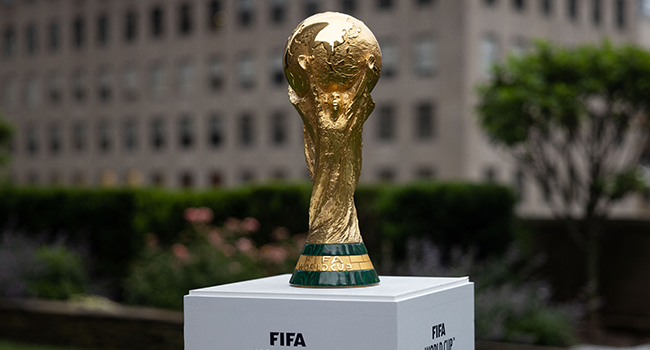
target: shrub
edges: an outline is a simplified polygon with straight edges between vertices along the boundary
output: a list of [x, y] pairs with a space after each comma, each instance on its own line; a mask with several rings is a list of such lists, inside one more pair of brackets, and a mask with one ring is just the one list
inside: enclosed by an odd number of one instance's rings
[[260, 228], [260, 222], [250, 217], [241, 221], [233, 218], [227, 219], [223, 227], [219, 228], [208, 224], [212, 219], [212, 211], [207, 208], [190, 208], [185, 211], [185, 217], [192, 225], [191, 229], [182, 231], [177, 242], [170, 246], [162, 246], [154, 235], [148, 235], [147, 246], [133, 265], [125, 284], [127, 302], [135, 304], [177, 309], [182, 308], [183, 296], [192, 289], [233, 282], [293, 271], [303, 244], [301, 236], [290, 237], [287, 229], [283, 227], [277, 228], [272, 235], [274, 242], [268, 243], [258, 248], [250, 236]]
[[450, 250], [450, 257], [446, 263], [442, 257], [444, 253], [427, 238], [410, 238], [407, 243], [407, 259], [393, 267], [398, 274], [422, 276], [468, 276], [475, 284], [475, 330], [476, 338], [482, 340], [513, 342], [565, 347], [574, 344], [577, 339], [577, 325], [581, 315], [581, 308], [576, 304], [555, 304], [550, 300], [551, 293], [550, 288], [545, 282], [534, 278], [534, 272], [542, 263], [542, 259], [527, 259], [520, 254], [516, 248], [511, 247], [505, 255], [480, 261], [476, 258], [476, 254], [471, 251], [467, 253], [455, 248]]
[[[273, 232], [276, 227], [284, 227], [294, 235], [308, 232], [308, 219], [310, 184], [298, 184], [275, 184], [195, 192], [189, 191], [178, 192], [155, 189], [94, 189], [1, 187], [0, 194], [0, 225], [23, 231], [31, 235], [45, 232], [49, 241], [62, 232], [73, 242], [87, 243], [91, 253], [95, 274], [115, 281], [122, 280], [127, 276], [130, 263], [142, 254], [145, 235], [154, 233], [162, 246], [170, 246], [177, 241], [179, 232], [193, 229], [183, 217], [183, 209], [190, 207], [210, 207], [215, 214], [210, 224], [223, 225], [229, 217], [255, 217], [261, 222], [260, 229], [248, 235], [258, 247], [274, 242]], [[360, 226], [364, 240], [375, 263], [381, 263], [384, 246], [393, 246], [395, 255], [387, 258], [404, 258], [406, 237], [429, 237], [442, 246], [480, 246], [479, 256], [484, 257], [494, 253], [501, 253], [513, 238], [513, 217], [514, 195], [505, 186], [452, 183], [422, 183], [405, 186], [360, 186], [355, 196]]]
[[51, 299], [58, 299], [65, 300], [79, 294], [85, 294], [87, 290], [88, 278], [81, 255], [70, 250], [63, 245], [59, 244], [50, 246], [42, 246], [37, 249], [34, 256], [35, 262], [39, 268], [27, 274], [27, 291], [29, 295], [42, 298]]
[[[460, 247], [466, 250], [472, 247], [477, 248], [477, 255], [482, 258], [495, 254], [502, 254], [514, 237], [514, 213], [513, 209], [516, 199], [512, 191], [505, 187], [491, 184], [477, 184], [455, 183], [440, 184], [436, 183], [418, 183], [401, 187], [386, 188], [377, 201], [377, 211], [380, 218], [380, 232], [383, 238], [393, 243], [397, 260], [405, 257], [405, 243], [408, 237], [427, 237], [441, 247]], [[449, 255], [445, 250], [444, 255]]]
[[82, 253], [78, 252], [64, 244], [64, 240], [60, 239], [49, 245], [42, 236], [32, 238], [10, 232], [4, 234], [0, 246], [0, 295], [15, 297], [23, 297], [28, 296], [52, 299], [68, 299], [74, 295], [86, 293], [89, 282], [86, 260]]

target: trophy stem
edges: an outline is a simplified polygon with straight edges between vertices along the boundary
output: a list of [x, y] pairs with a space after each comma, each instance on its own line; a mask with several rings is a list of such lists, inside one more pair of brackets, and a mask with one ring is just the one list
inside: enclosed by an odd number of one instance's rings
[[366, 286], [376, 284], [380, 282], [379, 278], [369, 257], [364, 242], [345, 244], [305, 244], [298, 262], [290, 281], [290, 285], [308, 287], [345, 287]]

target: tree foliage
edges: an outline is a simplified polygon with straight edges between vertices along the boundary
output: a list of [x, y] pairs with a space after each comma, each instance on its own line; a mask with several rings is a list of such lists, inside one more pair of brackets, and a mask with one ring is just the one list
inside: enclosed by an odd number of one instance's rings
[[585, 292], [592, 330], [596, 328], [599, 291], [600, 223], [608, 214], [612, 204], [632, 192], [645, 188], [647, 184], [640, 175], [640, 166], [644, 152], [648, 152], [648, 135], [650, 131], [650, 53], [631, 45], [616, 47], [609, 43], [566, 48], [539, 41], [530, 53], [517, 57], [511, 56], [505, 64], [494, 67], [492, 78], [479, 88], [479, 123], [495, 143], [507, 149], [514, 157], [518, 166], [532, 177], [543, 191], [546, 202], [556, 216], [565, 219], [567, 232], [584, 252], [587, 284]]
[[510, 57], [504, 65], [494, 67], [494, 76], [487, 84], [480, 87], [479, 122], [494, 142], [509, 149], [516, 159], [519, 166], [536, 180], [545, 193], [545, 197], [557, 215], [569, 218], [605, 217], [613, 202], [642, 187], [638, 171], [638, 162], [646, 142], [649, 128], [650, 92], [650, 53], [634, 46], [615, 47], [607, 41], [598, 46], [588, 45], [571, 48], [564, 48], [539, 41], [531, 53], [518, 57]]

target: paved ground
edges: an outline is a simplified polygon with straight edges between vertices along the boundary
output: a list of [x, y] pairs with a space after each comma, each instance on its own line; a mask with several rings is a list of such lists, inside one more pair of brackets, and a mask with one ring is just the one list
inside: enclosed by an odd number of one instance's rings
[[630, 347], [616, 347], [612, 346], [592, 345], [580, 345], [572, 347], [571, 346], [571, 350], [621, 350], [625, 349], [632, 350], [650, 350], [650, 344], [643, 344], [645, 345], [641, 345]]

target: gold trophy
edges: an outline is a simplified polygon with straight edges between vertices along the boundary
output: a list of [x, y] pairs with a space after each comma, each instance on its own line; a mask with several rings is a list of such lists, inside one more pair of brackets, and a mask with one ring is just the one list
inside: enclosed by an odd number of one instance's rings
[[289, 38], [284, 52], [283, 61], [284, 70], [289, 83], [288, 91], [290, 100], [302, 118], [306, 161], [312, 185], [309, 214], [309, 230], [306, 243], [290, 281], [291, 285], [311, 287], [343, 287], [373, 285], [379, 283], [379, 278], [370, 260], [361, 236], [353, 197], [360, 175], [362, 159], [362, 134], [363, 124], [374, 109], [374, 103], [370, 95], [380, 76], [381, 68], [381, 53], [377, 40], [364, 23], [351, 16], [339, 13], [327, 12], [311, 16], [298, 25]]

